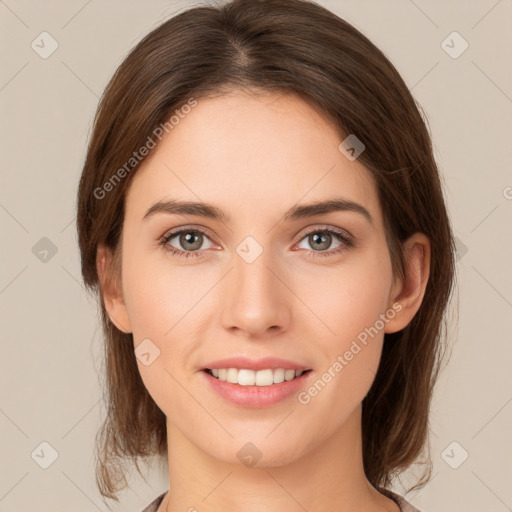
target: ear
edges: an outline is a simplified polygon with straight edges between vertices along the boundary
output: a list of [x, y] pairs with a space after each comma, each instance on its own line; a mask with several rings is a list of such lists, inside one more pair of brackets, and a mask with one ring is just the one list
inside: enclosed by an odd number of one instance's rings
[[405, 277], [403, 281], [399, 280], [395, 281], [390, 297], [389, 309], [394, 304], [396, 305], [392, 308], [398, 313], [386, 323], [385, 333], [393, 333], [399, 331], [407, 326], [416, 314], [421, 305], [425, 292], [430, 272], [430, 240], [422, 233], [416, 233], [404, 242]]
[[127, 309], [122, 295], [121, 276], [121, 269], [111, 250], [103, 245], [99, 245], [97, 250], [96, 263], [104, 304], [111, 321], [119, 330], [125, 333], [131, 333], [132, 331]]

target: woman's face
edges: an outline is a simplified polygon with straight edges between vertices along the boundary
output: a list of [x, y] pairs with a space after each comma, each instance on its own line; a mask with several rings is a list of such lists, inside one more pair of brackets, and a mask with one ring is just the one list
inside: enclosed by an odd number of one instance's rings
[[[211, 456], [240, 466], [238, 451], [250, 441], [262, 456], [256, 465], [279, 465], [296, 460], [341, 430], [358, 410], [374, 379], [380, 359], [384, 332], [392, 332], [400, 313], [390, 307], [396, 295], [377, 192], [368, 172], [357, 160], [350, 160], [339, 148], [342, 141], [328, 122], [297, 96], [234, 92], [213, 98], [200, 99], [151, 153], [134, 177], [127, 194], [122, 243], [122, 290], [125, 305], [111, 310], [113, 320], [133, 334], [139, 370], [146, 388], [167, 417], [168, 427]], [[299, 368], [311, 369], [289, 396], [279, 398], [278, 385], [253, 387], [251, 397], [226, 398], [211, 385], [214, 378], [203, 371], [215, 361], [239, 356], [255, 361], [267, 357], [283, 358]], [[163, 207], [146, 216], [153, 204], [172, 201], [207, 203], [223, 213], [222, 219], [204, 215], [206, 208], [179, 214]], [[334, 200], [355, 202], [361, 208], [298, 215], [287, 214], [291, 209]], [[235, 383], [216, 384], [246, 392], [250, 389]], [[162, 243], [163, 239], [178, 227], [186, 231]], [[336, 237], [336, 231], [350, 238], [350, 243]], [[266, 369], [285, 365], [267, 363]]]

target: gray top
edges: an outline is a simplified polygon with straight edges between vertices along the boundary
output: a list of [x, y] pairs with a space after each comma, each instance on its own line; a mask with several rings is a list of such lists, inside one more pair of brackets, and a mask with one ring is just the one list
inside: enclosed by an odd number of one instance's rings
[[[400, 508], [400, 512], [422, 512], [416, 508], [401, 496], [388, 489], [383, 488], [379, 488], [378, 491], [385, 495], [397, 503]], [[141, 511], [144, 512], [156, 512], [167, 492], [166, 491], [160, 495], [152, 502], [148, 506]]]
[[403, 497], [386, 488], [379, 488], [378, 491], [391, 499], [397, 503], [399, 507], [401, 512], [422, 512], [415, 507], [410, 503]]
[[167, 491], [166, 491], [160, 495], [145, 508], [141, 511], [144, 512], [156, 512], [164, 497]]

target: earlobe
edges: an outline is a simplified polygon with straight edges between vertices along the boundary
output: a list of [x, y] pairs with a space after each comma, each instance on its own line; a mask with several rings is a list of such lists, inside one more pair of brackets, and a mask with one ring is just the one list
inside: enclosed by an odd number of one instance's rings
[[393, 333], [399, 331], [407, 326], [413, 318], [419, 309], [423, 300], [430, 272], [430, 240], [422, 233], [416, 233], [404, 242], [405, 278], [400, 284], [397, 292], [395, 288], [390, 298], [391, 304], [397, 303], [401, 306], [393, 308], [400, 311], [386, 324], [385, 333]]
[[119, 277], [120, 273], [120, 269], [116, 268], [116, 262], [111, 250], [103, 245], [99, 245], [97, 250], [96, 265], [104, 304], [111, 321], [119, 330], [125, 333], [131, 333], [132, 331], [127, 309], [123, 298], [121, 285]]

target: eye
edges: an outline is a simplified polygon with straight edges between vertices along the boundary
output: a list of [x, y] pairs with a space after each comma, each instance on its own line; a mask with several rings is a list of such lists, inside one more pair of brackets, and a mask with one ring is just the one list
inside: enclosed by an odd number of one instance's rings
[[[180, 228], [164, 236], [160, 242], [164, 249], [180, 257], [194, 257], [201, 256], [200, 249], [206, 249], [211, 247], [203, 247], [204, 240], [210, 240], [204, 231], [198, 229], [186, 228]], [[172, 241], [179, 246], [177, 247], [170, 242]]]
[[[313, 250], [306, 251], [315, 256], [330, 256], [341, 252], [353, 246], [354, 244], [351, 236], [339, 230], [331, 228], [317, 228], [307, 232], [300, 242], [305, 241]], [[340, 244], [333, 249], [328, 251], [324, 250], [330, 248], [332, 243], [338, 241]]]
[[[202, 256], [202, 249], [212, 248], [213, 244], [208, 236], [203, 230], [195, 228], [179, 228], [163, 236], [159, 243], [165, 250], [176, 256], [185, 258]], [[300, 244], [304, 239], [313, 249], [306, 249], [307, 252], [314, 257], [319, 256], [329, 256], [337, 254], [354, 246], [354, 242], [352, 237], [343, 231], [332, 228], [316, 228], [308, 231], [302, 238]], [[332, 243], [338, 241], [339, 245], [333, 249], [328, 250]], [[209, 241], [211, 245], [204, 247], [203, 245], [205, 241]]]

